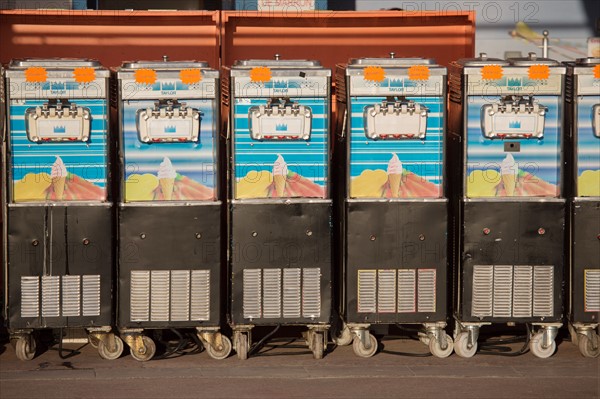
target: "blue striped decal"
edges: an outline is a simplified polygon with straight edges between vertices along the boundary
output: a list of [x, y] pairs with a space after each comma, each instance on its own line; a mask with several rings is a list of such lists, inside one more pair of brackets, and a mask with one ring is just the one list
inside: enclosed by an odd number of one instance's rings
[[285, 159], [289, 170], [297, 173], [321, 186], [326, 186], [328, 170], [328, 146], [329, 134], [328, 101], [323, 98], [292, 98], [291, 101], [311, 108], [313, 114], [311, 136], [309, 141], [287, 141], [283, 142], [271, 141], [261, 141], [253, 140], [250, 135], [248, 114], [251, 107], [261, 105], [266, 105], [266, 99], [236, 99], [234, 111], [235, 117], [233, 127], [235, 170], [235, 175], [238, 180], [244, 177], [249, 173], [255, 171], [267, 171], [271, 172], [279, 154]]
[[350, 137], [350, 178], [357, 178], [364, 170], [383, 170], [387, 172], [388, 164], [394, 153], [398, 155], [404, 169], [414, 173], [435, 184], [441, 184], [443, 176], [443, 133], [444, 129], [443, 112], [444, 103], [442, 97], [411, 97], [407, 98], [425, 106], [429, 109], [426, 136], [425, 140], [372, 140], [367, 138], [364, 125], [364, 111], [366, 107], [380, 103], [386, 99], [383, 97], [352, 97], [351, 102], [351, 118], [349, 118], [351, 132]]
[[52, 166], [58, 156], [62, 159], [66, 167], [67, 171], [91, 182], [100, 187], [106, 188], [107, 168], [107, 105], [105, 100], [99, 100], [69, 99], [80, 106], [89, 108], [92, 115], [90, 140], [86, 143], [78, 142], [56, 143], [32, 143], [27, 136], [25, 120], [25, 112], [29, 108], [43, 105], [47, 100], [36, 100], [14, 101], [10, 104], [9, 134], [12, 157], [13, 181], [16, 182], [23, 179], [28, 173], [46, 173], [50, 174]]

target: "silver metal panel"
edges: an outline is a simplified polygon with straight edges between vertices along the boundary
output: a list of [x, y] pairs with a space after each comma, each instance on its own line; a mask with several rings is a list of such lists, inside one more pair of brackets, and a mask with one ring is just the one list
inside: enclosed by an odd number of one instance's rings
[[492, 316], [493, 292], [493, 277], [494, 270], [492, 265], [476, 265], [473, 269], [473, 277], [472, 308], [471, 312], [473, 317], [487, 317]]
[[548, 265], [542, 266], [534, 266], [533, 299], [533, 317], [550, 317], [554, 315], [554, 266]]
[[39, 277], [35, 276], [21, 276], [21, 317], [39, 317], [39, 290], [40, 286]]
[[100, 316], [100, 304], [101, 300], [100, 295], [101, 290], [100, 275], [83, 275], [82, 279], [83, 305], [83, 316]]
[[154, 270], [151, 273], [151, 293], [150, 316], [151, 321], [169, 321], [170, 317], [170, 271]]
[[301, 269], [298, 268], [283, 269], [283, 318], [299, 318], [301, 315]]
[[244, 269], [243, 274], [243, 310], [244, 318], [252, 319], [261, 317], [262, 313], [262, 269]]
[[585, 283], [584, 288], [584, 306], [585, 312], [600, 312], [600, 269], [589, 269], [584, 271], [584, 279]]
[[377, 270], [358, 270], [358, 313], [374, 313], [377, 311], [376, 306], [377, 274]]
[[512, 313], [513, 317], [532, 317], [533, 286], [533, 266], [514, 266], [514, 283]]
[[42, 276], [42, 317], [60, 317], [60, 276]]
[[377, 309], [378, 313], [396, 313], [396, 269], [388, 269], [386, 270], [378, 270], [378, 279], [377, 302]]
[[191, 273], [191, 314], [190, 319], [196, 321], [206, 321], [210, 319], [210, 270], [193, 270]]
[[71, 317], [80, 316], [81, 300], [81, 275], [66, 275], [62, 277], [62, 316]]
[[493, 317], [510, 317], [512, 310], [513, 271], [513, 266], [507, 265], [494, 265], [493, 288]]
[[130, 302], [130, 315], [131, 321], [138, 322], [149, 321], [150, 305], [150, 271], [143, 270], [141, 271], [131, 271]]
[[303, 271], [302, 294], [302, 316], [306, 318], [318, 318], [321, 314], [321, 272], [320, 268], [305, 268]]
[[398, 269], [398, 313], [413, 313], [417, 311], [416, 290], [416, 269]]
[[190, 270], [173, 270], [171, 273], [171, 285], [170, 289], [171, 303], [171, 321], [190, 321]]
[[281, 318], [282, 303], [281, 294], [282, 284], [281, 269], [263, 269], [263, 318]]
[[418, 269], [418, 285], [417, 289], [418, 297], [418, 312], [436, 312], [436, 269]]

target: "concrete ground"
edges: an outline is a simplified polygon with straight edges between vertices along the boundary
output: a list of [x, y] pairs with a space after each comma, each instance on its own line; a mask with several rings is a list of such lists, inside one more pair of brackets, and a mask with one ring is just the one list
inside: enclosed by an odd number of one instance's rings
[[[64, 360], [60, 359], [57, 351], [48, 350], [29, 362], [18, 361], [10, 344], [0, 344], [0, 398], [171, 398], [435, 398], [600, 398], [600, 359], [590, 359], [582, 357], [575, 346], [566, 341], [560, 343], [556, 354], [550, 359], [539, 359], [529, 353], [516, 357], [491, 356], [479, 354], [469, 360], [453, 355], [445, 360], [431, 357], [412, 357], [381, 353], [369, 359], [357, 358], [350, 347], [337, 347], [321, 361], [315, 361], [306, 349], [283, 347], [272, 349], [263, 355], [240, 361], [234, 355], [223, 361], [212, 360], [206, 352], [140, 363], [127, 354], [115, 361], [102, 360], [90, 345], [83, 346], [80, 354]], [[384, 342], [385, 350], [418, 353], [428, 352], [426, 347], [417, 341], [399, 339]], [[519, 349], [523, 344], [513, 344], [512, 349]], [[70, 344], [69, 348], [82, 345]]]

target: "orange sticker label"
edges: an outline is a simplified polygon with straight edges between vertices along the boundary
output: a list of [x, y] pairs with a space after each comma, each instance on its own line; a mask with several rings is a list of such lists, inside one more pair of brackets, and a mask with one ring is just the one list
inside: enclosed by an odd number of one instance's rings
[[481, 71], [482, 79], [487, 80], [497, 80], [502, 78], [503, 76], [503, 68], [499, 65], [487, 65], [482, 67]]
[[419, 65], [414, 65], [416, 66], [411, 66], [408, 70], [408, 76], [410, 80], [428, 80], [430, 76], [430, 71], [428, 67], [427, 66]]
[[594, 78], [596, 79], [600, 79], [600, 64], [599, 64], [594, 67]]
[[364, 80], [375, 82], [383, 82], [385, 79], [385, 70], [381, 67], [375, 66], [372, 66], [364, 68], [363, 72], [363, 76]]
[[529, 79], [538, 80], [544, 80], [548, 79], [550, 74], [550, 70], [549, 66], [545, 65], [531, 65], [528, 72]]
[[41, 67], [30, 67], [25, 70], [25, 77], [27, 82], [33, 83], [46, 82], [47, 78], [47, 72], [45, 68]]
[[272, 77], [272, 73], [270, 68], [266, 67], [255, 67], [250, 71], [250, 75], [251, 81], [256, 82], [266, 82], [270, 81]]
[[202, 79], [202, 74], [200, 69], [185, 69], [180, 71], [180, 80], [185, 84], [194, 84], [199, 83]]
[[135, 77], [136, 83], [141, 84], [145, 84], [150, 85], [155, 83], [157, 79], [157, 75], [155, 70], [151, 69], [140, 69], [135, 71]]
[[86, 67], [83, 67], [79, 68], [75, 68], [73, 72], [73, 76], [76, 82], [81, 83], [89, 83], [95, 80], [96, 76], [95, 71], [93, 68]]

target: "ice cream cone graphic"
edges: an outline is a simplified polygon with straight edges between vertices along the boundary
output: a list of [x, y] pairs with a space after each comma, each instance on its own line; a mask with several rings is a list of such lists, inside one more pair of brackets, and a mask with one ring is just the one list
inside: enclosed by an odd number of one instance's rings
[[175, 179], [177, 174], [169, 158], [165, 157], [159, 168], [158, 175], [160, 185], [164, 200], [168, 201], [172, 200], [174, 189]]
[[287, 164], [282, 156], [278, 154], [278, 157], [274, 164], [273, 171], [273, 176], [275, 184], [276, 191], [278, 197], [284, 197], [285, 193], [286, 183], [288, 173], [288, 169]]
[[55, 195], [55, 200], [63, 200], [66, 182], [68, 172], [64, 163], [60, 157], [56, 157], [56, 160], [52, 167], [51, 173], [51, 177], [52, 185]]
[[517, 165], [512, 155], [508, 154], [501, 164], [501, 176], [506, 196], [514, 196], [516, 185], [517, 176], [518, 170]]
[[391, 195], [392, 198], [398, 198], [399, 196], [400, 188], [402, 180], [403, 167], [401, 162], [398, 157], [397, 154], [393, 154], [393, 158], [389, 161], [387, 170], [388, 176], [388, 180], [390, 185]]

